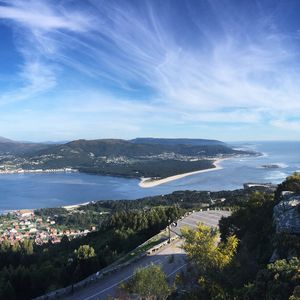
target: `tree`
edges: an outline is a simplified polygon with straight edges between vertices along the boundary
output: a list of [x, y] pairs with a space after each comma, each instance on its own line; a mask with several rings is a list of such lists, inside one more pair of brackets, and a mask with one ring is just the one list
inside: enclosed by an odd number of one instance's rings
[[80, 280], [92, 273], [95, 272], [98, 264], [96, 254], [94, 248], [88, 245], [81, 245], [78, 249], [74, 251], [75, 257], [75, 261], [76, 267], [74, 273], [74, 279], [76, 280]]
[[185, 228], [181, 231], [185, 240], [183, 247], [191, 261], [196, 265], [196, 271], [198, 271], [198, 285], [199, 283], [198, 299], [230, 299], [229, 295], [226, 290], [226, 286], [224, 284], [226, 276], [226, 271], [223, 270], [230, 265], [236, 253], [238, 244], [238, 239], [234, 235], [228, 237], [226, 241], [222, 242], [219, 242], [219, 232], [215, 229], [213, 229], [204, 225], [200, 224], [196, 230], [188, 228]]
[[293, 293], [289, 298], [289, 300], [300, 300], [300, 287], [298, 284], [294, 289]]
[[277, 189], [275, 195], [276, 200], [278, 201], [280, 200], [280, 196], [282, 191], [291, 191], [296, 193], [300, 193], [300, 173], [298, 172], [296, 172], [292, 175], [287, 177], [286, 180], [279, 184]]
[[9, 280], [8, 282], [5, 282], [5, 284], [1, 284], [0, 282], [0, 299], [12, 300], [16, 299], [15, 293], [14, 289], [11, 284]]
[[76, 258], [80, 261], [85, 260], [87, 260], [91, 258], [96, 257], [96, 256], [94, 248], [88, 245], [82, 245], [77, 249], [79, 250], [75, 250], [75, 254]]
[[289, 299], [291, 300], [295, 300], [299, 299], [300, 293], [299, 289], [300, 281], [300, 260], [296, 257], [289, 260], [284, 259], [276, 261], [275, 263], [268, 264], [266, 268], [260, 270], [257, 274], [256, 279], [253, 284], [246, 286], [243, 292], [243, 299], [247, 299], [251, 300], [260, 299], [285, 300]]
[[152, 264], [152, 265], [146, 268], [141, 268], [137, 270], [133, 278], [127, 283], [122, 286], [122, 289], [132, 294], [138, 294], [140, 298], [138, 299], [153, 300], [164, 300], [169, 296], [171, 291], [169, 287], [167, 282], [167, 278], [160, 266]]
[[196, 263], [201, 273], [205, 273], [207, 271], [212, 269], [217, 270], [221, 270], [229, 264], [234, 256], [236, 252], [238, 244], [238, 240], [235, 235], [228, 237], [226, 242], [219, 242], [219, 232], [216, 230], [206, 226], [201, 223], [196, 230], [188, 228], [183, 228], [182, 233], [185, 240], [183, 247], [189, 257], [192, 261]]
[[23, 242], [23, 250], [26, 255], [32, 255], [33, 253], [33, 242], [30, 240], [25, 239]]

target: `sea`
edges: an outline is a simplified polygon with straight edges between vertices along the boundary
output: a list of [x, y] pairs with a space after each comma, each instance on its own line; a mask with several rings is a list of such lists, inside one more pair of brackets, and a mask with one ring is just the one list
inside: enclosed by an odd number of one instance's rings
[[[81, 173], [5, 174], [0, 174], [0, 212], [2, 213], [14, 210], [30, 208], [57, 207], [82, 203], [90, 201], [105, 200], [117, 200], [121, 199], [128, 200], [168, 193], [180, 190], [203, 190], [208, 191], [231, 190], [243, 188], [243, 184], [248, 182], [263, 183], [280, 183], [288, 176], [300, 170], [300, 141], [294, 142], [289, 141], [279, 142], [237, 142], [229, 144], [238, 149], [253, 150], [259, 152], [261, 156], [236, 157], [221, 162], [222, 169], [211, 172], [196, 174], [151, 188], [139, 188], [139, 180], [116, 177], [93, 175]], [[276, 165], [275, 168], [265, 166]]]

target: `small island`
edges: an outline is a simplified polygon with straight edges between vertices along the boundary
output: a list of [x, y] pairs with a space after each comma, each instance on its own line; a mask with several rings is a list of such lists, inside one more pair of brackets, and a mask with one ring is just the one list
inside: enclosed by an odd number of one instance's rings
[[275, 169], [280, 168], [280, 165], [276, 164], [265, 164], [261, 166], [262, 168], [271, 169]]

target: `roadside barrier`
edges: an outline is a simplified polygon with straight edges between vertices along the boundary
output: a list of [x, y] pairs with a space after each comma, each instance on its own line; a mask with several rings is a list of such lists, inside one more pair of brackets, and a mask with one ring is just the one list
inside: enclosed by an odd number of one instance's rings
[[[72, 288], [72, 285], [54, 291], [38, 297], [32, 300], [46, 300], [59, 299], [62, 297], [69, 295], [97, 281], [110, 274], [114, 273], [146, 256], [155, 253], [163, 247], [169, 244], [167, 240], [159, 244], [154, 246], [148, 250], [125, 262], [118, 265], [113, 264], [101, 270], [79, 282], [75, 283]], [[170, 239], [171, 242], [179, 238], [180, 237], [176, 236]], [[147, 241], [136, 248], [136, 249], [144, 245]]]
[[[159, 244], [154, 246], [148, 250], [143, 252], [131, 259], [123, 263], [115, 265], [118, 262], [116, 262], [109, 266], [101, 270], [79, 282], [75, 283], [72, 287], [72, 285], [50, 292], [46, 294], [33, 299], [34, 300], [46, 300], [59, 299], [64, 296], [70, 295], [75, 292], [101, 279], [106, 276], [115, 272], [137, 261], [143, 257], [150, 255], [157, 252], [163, 247], [169, 244], [167, 239]], [[198, 211], [217, 211], [221, 209], [212, 209], [206, 208], [208, 209], [201, 209]], [[171, 242], [181, 237], [177, 235], [170, 238]], [[137, 247], [137, 249], [143, 246], [152, 239], [151, 238], [145, 242]], [[196, 211], [192, 211], [185, 214], [183, 218], [184, 218]], [[227, 210], [224, 208], [221, 210]]]

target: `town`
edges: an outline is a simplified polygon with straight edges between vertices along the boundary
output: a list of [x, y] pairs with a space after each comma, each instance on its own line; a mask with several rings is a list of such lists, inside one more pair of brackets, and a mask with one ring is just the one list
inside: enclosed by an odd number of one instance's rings
[[30, 240], [34, 241], [37, 245], [41, 245], [45, 243], [60, 243], [62, 238], [65, 236], [70, 240], [82, 236], [84, 236], [93, 231], [97, 231], [95, 226], [91, 226], [91, 228], [82, 229], [68, 228], [64, 226], [57, 225], [54, 218], [48, 217], [43, 217], [36, 215], [34, 210], [28, 209], [24, 209], [10, 212], [4, 215], [0, 216], [0, 229], [1, 241], [8, 240], [12, 244], [18, 241]]

